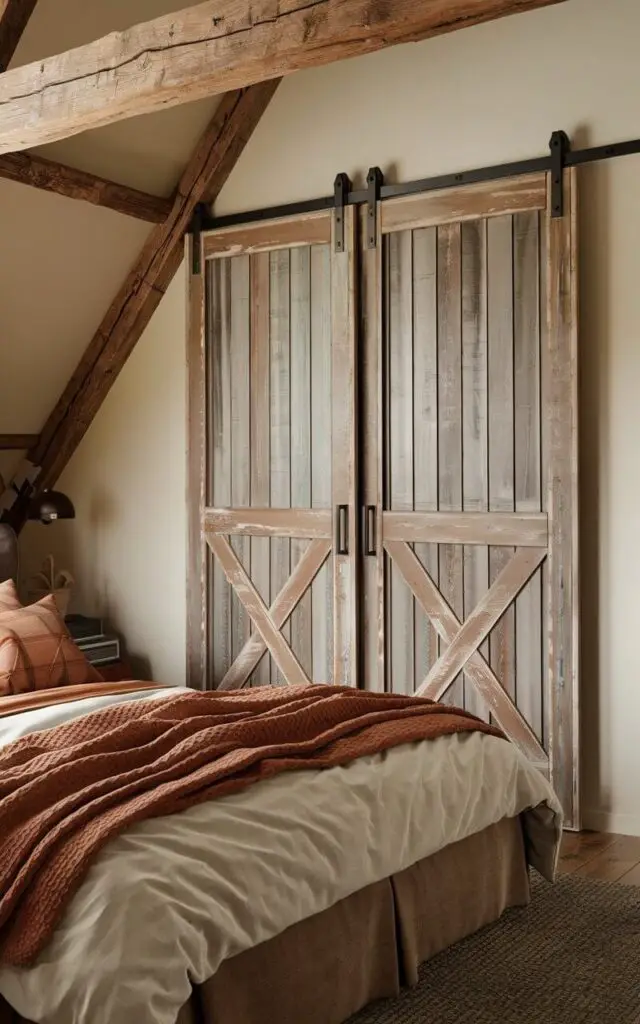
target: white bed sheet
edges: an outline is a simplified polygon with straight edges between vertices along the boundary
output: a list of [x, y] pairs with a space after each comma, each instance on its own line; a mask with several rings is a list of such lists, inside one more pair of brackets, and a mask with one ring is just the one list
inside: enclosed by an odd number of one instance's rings
[[[26, 1019], [49, 1024], [173, 1024], [193, 985], [213, 976], [222, 961], [272, 937], [294, 923], [322, 911], [358, 889], [390, 875], [503, 818], [522, 813], [531, 863], [549, 878], [555, 873], [562, 812], [550, 785], [510, 743], [478, 732], [405, 745], [336, 769], [287, 773], [179, 814], [144, 822], [109, 843], [94, 863], [39, 962], [29, 969], [0, 968], [0, 992]], [[98, 698], [20, 715], [0, 723], [0, 744], [121, 700], [160, 699], [177, 691], [163, 689], [142, 695]]]

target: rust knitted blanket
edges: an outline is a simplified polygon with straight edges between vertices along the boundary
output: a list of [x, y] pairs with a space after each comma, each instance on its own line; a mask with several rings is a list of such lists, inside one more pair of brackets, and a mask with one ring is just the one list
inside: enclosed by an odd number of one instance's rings
[[148, 690], [162, 690], [162, 684], [137, 681], [124, 681], [119, 683], [98, 682], [83, 684], [76, 684], [6, 695], [0, 697], [0, 719], [33, 710], [50, 707], [62, 703], [71, 703], [88, 698], [117, 695]]
[[72, 896], [104, 843], [137, 821], [177, 812], [289, 770], [330, 768], [408, 742], [429, 739], [456, 732], [479, 731], [500, 735], [498, 731], [461, 710], [419, 698], [365, 692], [323, 685], [214, 693], [190, 692], [156, 702], [129, 702], [98, 711], [52, 729], [26, 736], [0, 750], [0, 833], [3, 842], [0, 863], [0, 961], [19, 966], [31, 964], [45, 947]]

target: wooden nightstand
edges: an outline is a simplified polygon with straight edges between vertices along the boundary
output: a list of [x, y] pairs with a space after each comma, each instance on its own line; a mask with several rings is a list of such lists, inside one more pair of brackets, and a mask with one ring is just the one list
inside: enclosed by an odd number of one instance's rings
[[106, 682], [123, 682], [135, 679], [132, 667], [119, 637], [109, 628], [105, 629], [103, 619], [75, 613], [65, 617], [65, 624], [72, 638], [87, 657], [90, 650], [97, 657], [113, 658], [113, 660], [93, 665]]
[[130, 664], [126, 658], [122, 658], [117, 661], [95, 666], [96, 669], [100, 674], [105, 682], [120, 682], [133, 680], [135, 678]]

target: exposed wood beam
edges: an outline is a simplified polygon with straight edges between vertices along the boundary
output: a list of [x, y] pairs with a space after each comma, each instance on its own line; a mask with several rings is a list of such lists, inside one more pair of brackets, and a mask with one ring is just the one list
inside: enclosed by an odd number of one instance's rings
[[85, 201], [97, 206], [109, 208], [120, 213], [154, 223], [161, 223], [167, 218], [172, 208], [172, 199], [157, 197], [68, 166], [28, 153], [13, 153], [0, 156], [0, 177], [61, 195], [66, 197]]
[[132, 116], [246, 86], [299, 70], [375, 51], [395, 43], [424, 38], [504, 16], [557, 3], [563, 0], [285, 0], [261, 0], [260, 4], [240, 0], [211, 0], [111, 35], [71, 51], [9, 72], [0, 79], [0, 153], [25, 149]]
[[[118, 293], [28, 456], [31, 462], [40, 469], [34, 482], [38, 487], [52, 486], [73, 454], [145, 328], [182, 261], [184, 237], [197, 203], [215, 200], [277, 88], [277, 80], [243, 90], [235, 91], [224, 97], [199, 143], [180, 181], [170, 215], [164, 223], [154, 228], [137, 261]], [[5, 517], [19, 530], [24, 522], [25, 502], [18, 499]]]
[[38, 439], [38, 435], [34, 434], [0, 434], [0, 450], [29, 450]]
[[36, 6], [37, 0], [0, 0], [0, 72], [5, 71], [11, 61], [28, 22]]

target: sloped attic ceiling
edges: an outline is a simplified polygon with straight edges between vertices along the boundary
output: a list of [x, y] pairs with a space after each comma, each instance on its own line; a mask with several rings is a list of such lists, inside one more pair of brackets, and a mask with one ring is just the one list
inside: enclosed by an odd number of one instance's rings
[[[151, 229], [150, 225], [89, 204], [65, 198], [5, 180], [0, 183], [0, 433], [37, 433], [54, 405]], [[160, 196], [170, 195], [218, 101], [213, 99], [122, 122], [36, 150], [41, 155]], [[39, 0], [13, 61], [14, 66], [43, 58], [111, 32], [190, 5], [186, 0]], [[0, 453], [0, 472], [7, 476], [17, 453]]]

